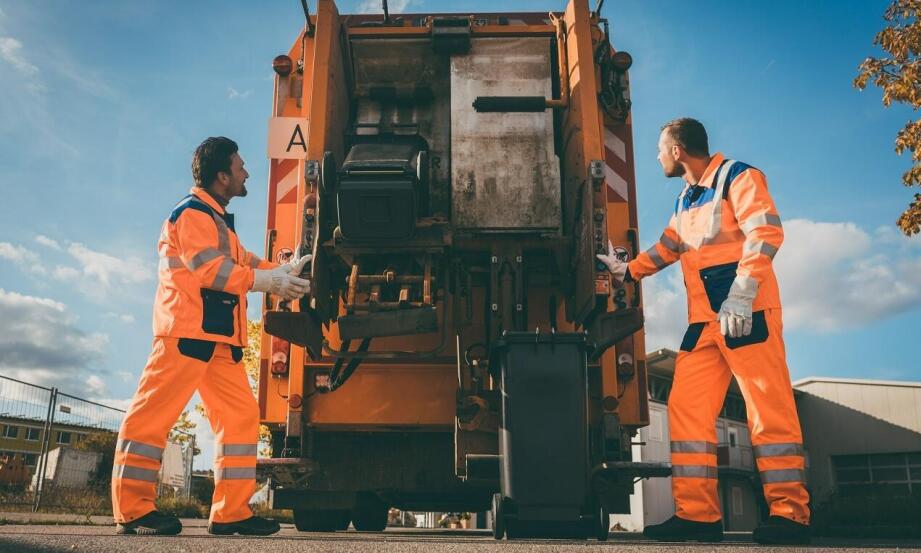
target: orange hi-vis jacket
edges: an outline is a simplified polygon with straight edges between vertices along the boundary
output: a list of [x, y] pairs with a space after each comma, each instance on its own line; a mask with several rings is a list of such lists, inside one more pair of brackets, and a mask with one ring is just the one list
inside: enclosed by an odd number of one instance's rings
[[629, 278], [639, 279], [655, 273], [680, 259], [688, 297], [689, 323], [717, 321], [717, 313], [732, 288], [754, 297], [752, 312], [781, 307], [778, 285], [771, 262], [784, 240], [781, 221], [767, 187], [766, 178], [762, 172], [744, 163], [726, 159], [717, 152], [697, 185], [686, 185], [677, 198], [675, 209], [667, 227], [656, 244], [630, 262], [628, 266]]
[[246, 294], [252, 287], [254, 278], [253, 269], [271, 269], [278, 265], [261, 259], [243, 248], [235, 232], [233, 215], [226, 212], [222, 206], [203, 189], [194, 186], [188, 195], [179, 202], [163, 224], [158, 245], [160, 259], [158, 272], [159, 282], [154, 306], [153, 323], [154, 337], [188, 338], [242, 346], [247, 343], [246, 326]]

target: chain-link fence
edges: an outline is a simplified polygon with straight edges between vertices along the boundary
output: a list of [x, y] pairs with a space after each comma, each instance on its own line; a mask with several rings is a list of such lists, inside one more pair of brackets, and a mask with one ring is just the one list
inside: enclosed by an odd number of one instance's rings
[[[86, 513], [111, 513], [110, 482], [119, 426], [125, 414], [122, 410], [64, 393], [53, 387], [47, 388], [0, 375], [0, 504], [18, 508], [58, 510]], [[158, 489], [161, 495], [189, 497], [191, 490], [191, 480], [195, 443], [194, 436], [173, 431], [179, 438], [168, 441], [162, 460]]]

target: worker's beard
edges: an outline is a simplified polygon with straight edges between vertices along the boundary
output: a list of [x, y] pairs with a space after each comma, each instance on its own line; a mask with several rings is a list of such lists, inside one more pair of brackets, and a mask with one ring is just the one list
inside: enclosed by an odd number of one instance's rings
[[680, 177], [685, 174], [685, 168], [681, 163], [675, 163], [670, 169], [665, 170], [665, 176], [669, 178]]
[[248, 192], [247, 188], [246, 188], [245, 184], [241, 184], [240, 190], [237, 194], [238, 197], [243, 197], [247, 196]]

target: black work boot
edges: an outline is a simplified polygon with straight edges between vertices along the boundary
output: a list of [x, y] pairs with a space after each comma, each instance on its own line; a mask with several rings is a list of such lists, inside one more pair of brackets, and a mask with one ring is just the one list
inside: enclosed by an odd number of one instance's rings
[[280, 525], [276, 520], [253, 516], [247, 519], [239, 521], [227, 523], [210, 522], [207, 529], [210, 534], [219, 535], [234, 535], [232, 534], [263, 536], [274, 534], [280, 530]]
[[155, 510], [143, 516], [129, 522], [117, 523], [116, 528], [116, 534], [123, 535], [175, 535], [180, 533], [182, 529], [181, 523], [177, 517], [170, 515], [165, 515]]
[[711, 542], [721, 542], [723, 538], [722, 521], [708, 522], [700, 522], [683, 519], [678, 516], [674, 516], [660, 524], [646, 527], [643, 532], [644, 536], [657, 541], [679, 542], [688, 541]]
[[808, 544], [811, 538], [809, 526], [781, 516], [770, 516], [768, 520], [760, 524], [753, 532], [753, 538], [755, 542], [762, 544], [793, 545], [804, 544]]

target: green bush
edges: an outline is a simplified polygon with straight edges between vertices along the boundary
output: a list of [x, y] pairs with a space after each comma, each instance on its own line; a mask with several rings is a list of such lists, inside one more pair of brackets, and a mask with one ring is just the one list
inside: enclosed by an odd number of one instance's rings
[[189, 499], [182, 496], [168, 496], [159, 498], [155, 502], [157, 510], [165, 514], [169, 514], [181, 518], [207, 518], [210, 510], [205, 506], [196, 498]]

